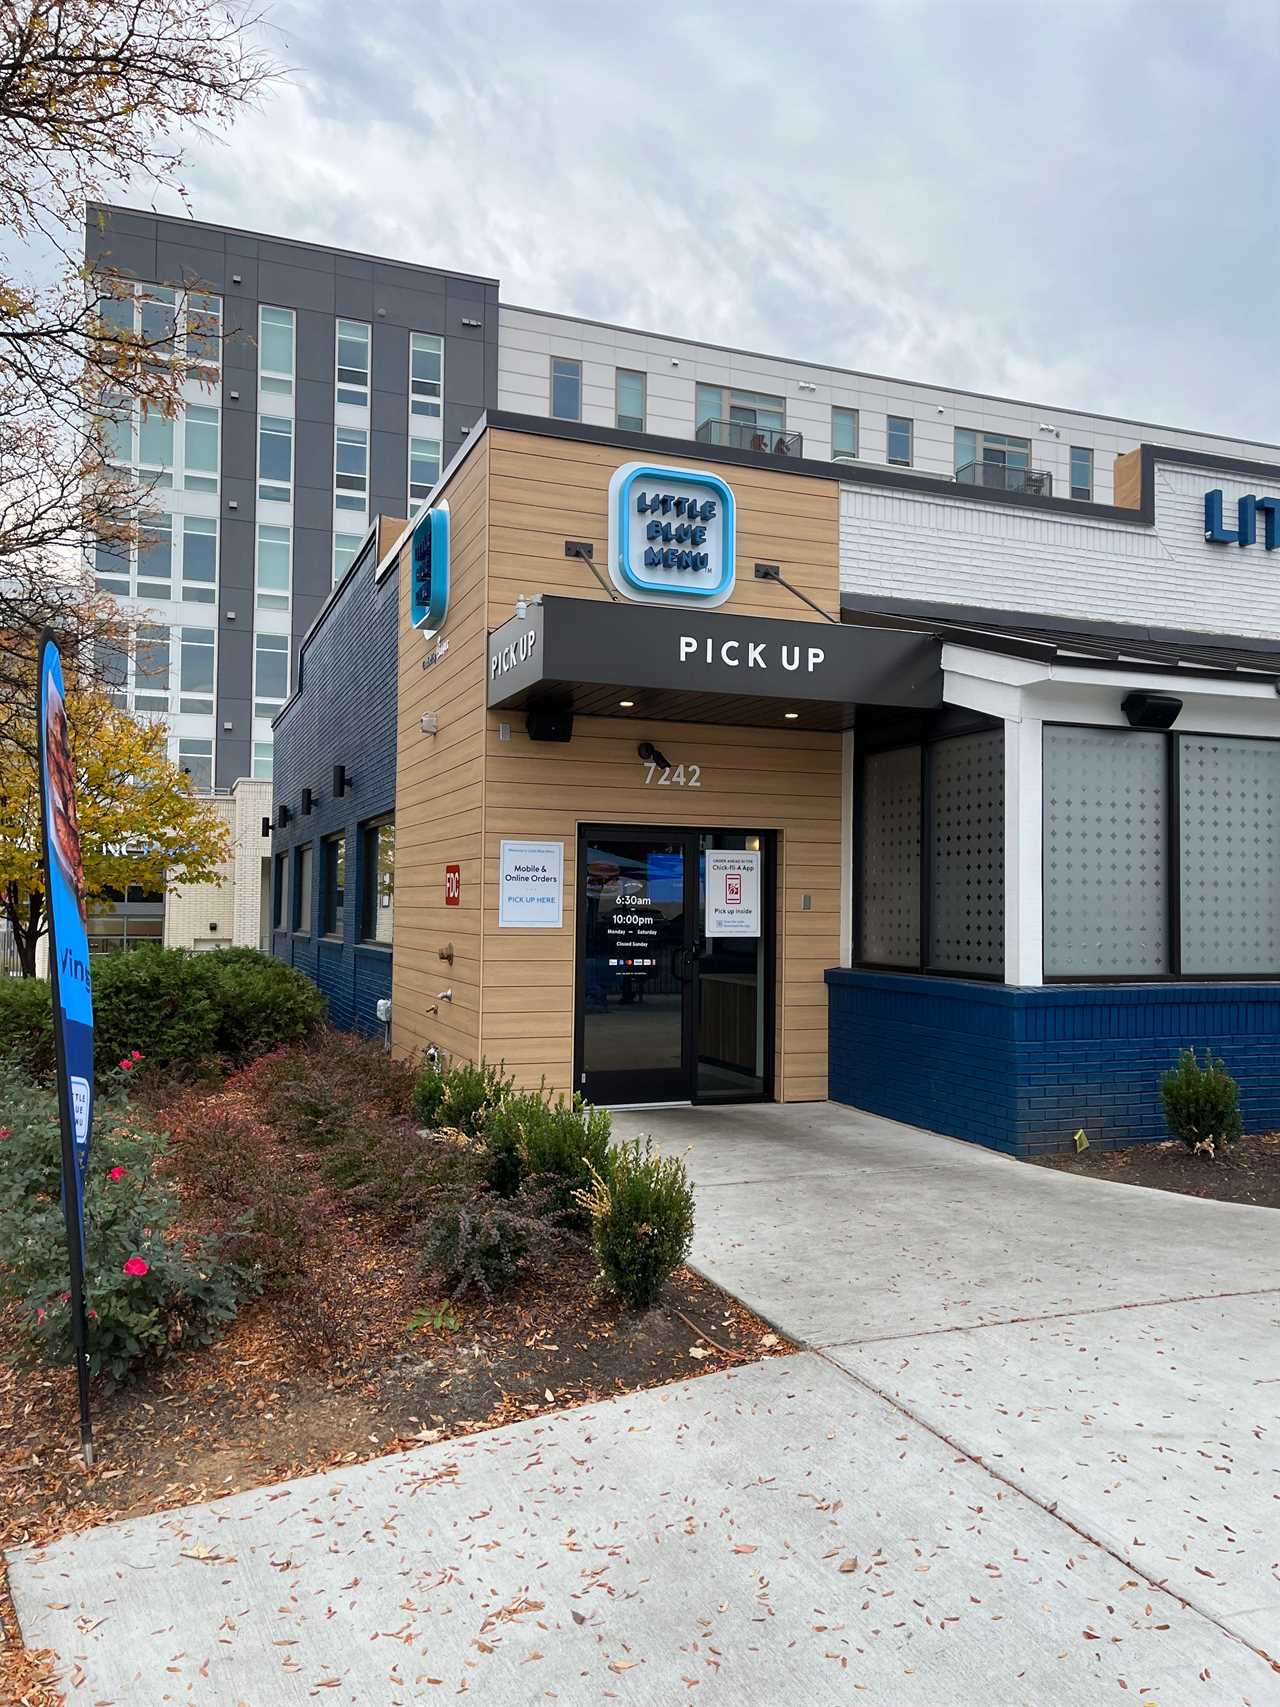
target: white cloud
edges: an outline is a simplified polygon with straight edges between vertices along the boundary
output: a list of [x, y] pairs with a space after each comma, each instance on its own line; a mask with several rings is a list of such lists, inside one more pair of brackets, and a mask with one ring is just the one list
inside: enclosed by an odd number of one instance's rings
[[218, 149], [200, 148], [189, 179], [197, 216], [500, 277], [505, 300], [909, 377], [1267, 439], [1280, 438], [1274, 395], [1276, 243], [1270, 186], [1280, 138], [1272, 95], [1280, 54], [1276, 8], [1237, 0], [1211, 10], [1180, 0], [1054, 8], [977, 0], [858, 0], [858, 4], [620, 5], [396, 0], [367, 10], [328, 0], [279, 10], [280, 57], [297, 69]]

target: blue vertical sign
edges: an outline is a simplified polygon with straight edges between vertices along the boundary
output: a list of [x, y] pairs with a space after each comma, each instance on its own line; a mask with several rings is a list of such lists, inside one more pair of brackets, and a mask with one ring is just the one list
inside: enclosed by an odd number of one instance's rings
[[39, 645], [37, 681], [37, 729], [46, 906], [48, 915], [52, 1008], [62, 1139], [62, 1195], [71, 1273], [71, 1311], [80, 1401], [81, 1435], [87, 1468], [93, 1464], [88, 1398], [89, 1360], [83, 1286], [85, 1261], [84, 1192], [91, 1140], [93, 1099], [93, 1018], [82, 860], [75, 799], [75, 780], [61, 660], [55, 637], [46, 630]]
[[447, 501], [443, 501], [420, 514], [412, 532], [410, 542], [410, 621], [414, 628], [435, 632], [442, 627], [447, 613], [449, 596], [449, 509]]

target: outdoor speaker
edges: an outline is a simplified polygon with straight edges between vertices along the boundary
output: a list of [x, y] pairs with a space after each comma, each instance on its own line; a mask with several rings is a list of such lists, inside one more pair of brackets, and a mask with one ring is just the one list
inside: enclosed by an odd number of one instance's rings
[[347, 775], [344, 764], [335, 764], [332, 771], [332, 794], [335, 799], [344, 797], [347, 785]]
[[573, 730], [573, 711], [536, 711], [530, 710], [526, 720], [526, 729], [530, 739], [535, 741], [570, 742]]
[[278, 808], [277, 815], [277, 825], [282, 828], [288, 825], [289, 819], [289, 809], [287, 804], [281, 803]]
[[1167, 730], [1173, 725], [1182, 709], [1183, 702], [1180, 698], [1166, 693], [1135, 690], [1126, 695], [1122, 703], [1122, 710], [1129, 724], [1134, 728], [1150, 730]]
[[308, 787], [304, 787], [301, 792], [301, 811], [303, 815], [310, 815], [312, 810], [313, 802], [312, 790]]

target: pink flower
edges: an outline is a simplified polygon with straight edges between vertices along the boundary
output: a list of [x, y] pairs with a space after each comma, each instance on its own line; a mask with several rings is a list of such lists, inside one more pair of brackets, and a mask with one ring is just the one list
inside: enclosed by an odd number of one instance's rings
[[37, 1307], [36, 1317], [37, 1323], [41, 1323], [45, 1320], [46, 1312], [43, 1307]]
[[133, 1277], [143, 1277], [150, 1271], [150, 1265], [141, 1257], [135, 1255], [126, 1260], [123, 1266], [123, 1272], [127, 1275]]
[[125, 1171], [123, 1166], [117, 1165], [110, 1170], [108, 1176], [110, 1180], [117, 1181], [124, 1177]]
[[91, 1308], [87, 1313], [89, 1320], [97, 1320], [97, 1311]]
[[11, 1129], [7, 1127], [0, 1127], [0, 1140], [6, 1139], [11, 1136]]
[[133, 1060], [128, 1057], [120, 1059], [118, 1065], [121, 1070], [130, 1071], [134, 1064]]
[[136, 1050], [131, 1051], [130, 1059], [136, 1062], [143, 1060], [144, 1058], [141, 1051], [134, 1049]]
[[69, 1291], [65, 1291], [60, 1294], [60, 1302], [67, 1304], [70, 1300], [70, 1295]]

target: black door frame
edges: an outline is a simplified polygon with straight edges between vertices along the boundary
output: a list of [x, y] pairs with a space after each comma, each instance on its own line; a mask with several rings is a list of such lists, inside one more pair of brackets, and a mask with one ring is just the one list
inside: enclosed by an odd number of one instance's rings
[[[730, 826], [613, 823], [593, 821], [578, 824], [575, 851], [575, 940], [573, 1080], [575, 1091], [582, 1090], [584, 1079], [588, 910], [585, 889], [585, 851], [590, 835], [648, 838], [682, 843], [686, 897], [682, 952], [689, 964], [682, 1004], [682, 1042], [684, 1093], [669, 1100], [693, 1105], [774, 1100], [776, 1037], [777, 831]], [[758, 1000], [763, 1003], [763, 1090], [738, 1097], [698, 1095], [698, 1033], [701, 990], [695, 945], [703, 938], [698, 876], [699, 837], [705, 836], [758, 834], [764, 858], [761, 889], [763, 956]]]

